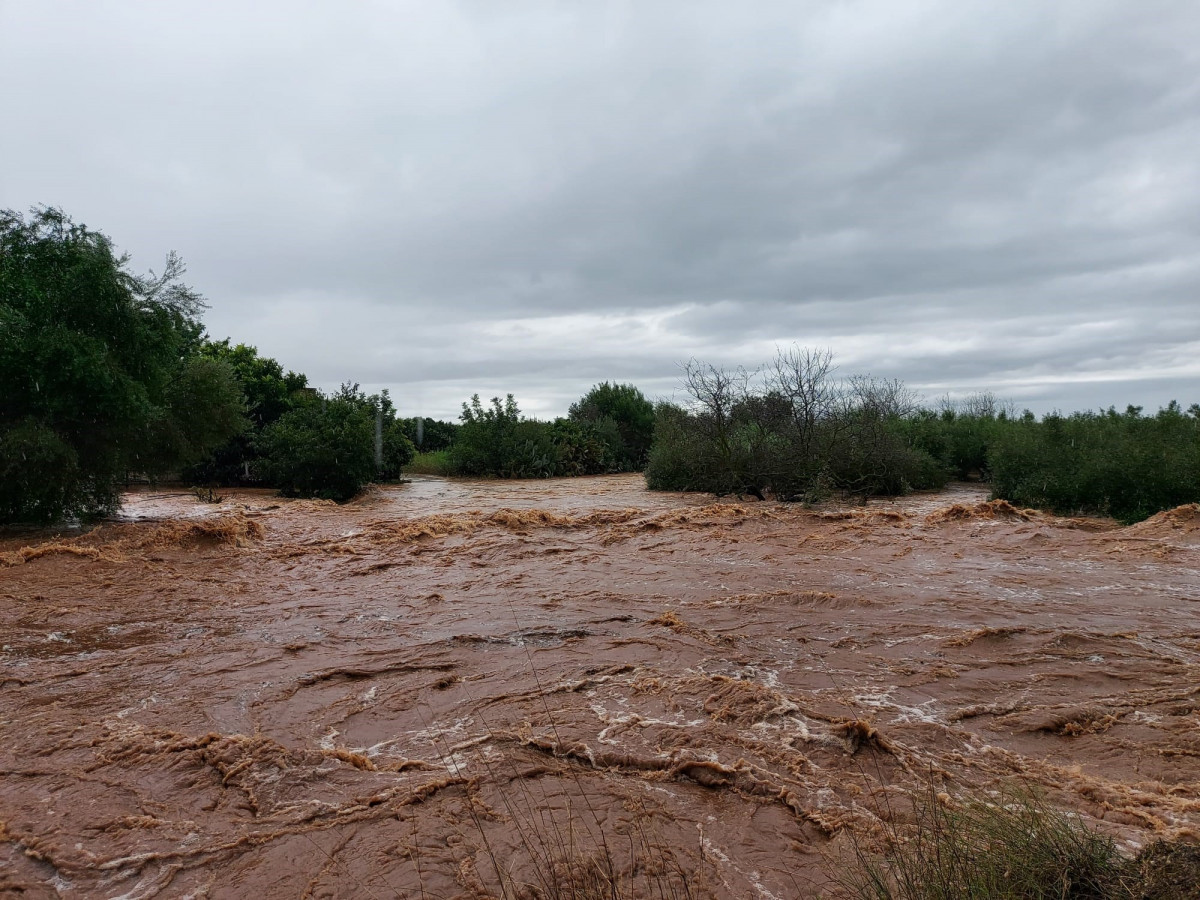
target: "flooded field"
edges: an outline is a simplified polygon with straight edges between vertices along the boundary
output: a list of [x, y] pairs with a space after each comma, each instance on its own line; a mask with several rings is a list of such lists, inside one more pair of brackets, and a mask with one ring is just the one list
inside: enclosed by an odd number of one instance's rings
[[478, 483], [424, 479], [380, 490], [344, 507], [239, 491], [210, 506], [182, 493], [130, 494], [121, 519], [83, 536], [15, 535], [0, 540], [0, 888], [24, 897], [499, 897], [596, 860], [610, 860], [642, 896], [691, 896], [787, 898], [821, 893], [854, 841], [868, 842], [907, 813], [908, 792], [987, 790], [1018, 779], [1133, 848], [1156, 838], [1200, 838], [1200, 510], [1184, 507], [1129, 528], [1017, 511], [971, 487], [856, 507], [815, 509], [645, 492], [639, 475], [570, 480]]

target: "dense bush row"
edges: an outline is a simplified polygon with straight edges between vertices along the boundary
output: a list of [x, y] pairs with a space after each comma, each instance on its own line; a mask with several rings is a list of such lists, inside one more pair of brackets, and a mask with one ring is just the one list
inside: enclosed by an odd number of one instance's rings
[[[275, 487], [286, 496], [316, 497], [343, 501], [355, 495], [370, 481], [397, 478], [414, 453], [406, 421], [398, 418], [388, 392], [368, 396], [354, 384], [346, 384], [329, 396], [307, 386], [306, 376], [285, 370], [276, 360], [260, 356], [254, 347], [243, 344], [233, 345], [227, 340], [201, 342], [199, 356], [229, 368], [240, 391], [248, 421], [248, 425], [203, 458], [182, 469], [180, 475], [187, 483], [210, 486], [253, 484]], [[376, 468], [374, 450], [376, 417], [381, 424], [382, 468]]]
[[587, 475], [641, 469], [651, 444], [654, 422], [654, 408], [634, 386], [606, 384], [598, 385], [571, 407], [569, 417], [547, 422], [523, 417], [512, 394], [503, 401], [494, 397], [486, 407], [477, 395], [463, 405], [461, 423], [442, 463], [447, 474], [520, 478]]
[[685, 387], [690, 401], [686, 407], [660, 403], [657, 412], [655, 438], [645, 473], [651, 489], [706, 491], [721, 494], [771, 495], [782, 500], [816, 499], [836, 490], [865, 494], [902, 493], [910, 489], [940, 487], [948, 478], [944, 465], [906, 436], [902, 423], [916, 412], [915, 398], [898, 382], [859, 377], [836, 381], [832, 376], [832, 362], [829, 353], [795, 350], [780, 353], [765, 374], [732, 373], [693, 362], [685, 368]]
[[779, 500], [817, 499], [834, 491], [868, 494], [897, 494], [912, 489], [939, 487], [952, 478], [990, 481], [994, 497], [1063, 514], [1098, 514], [1132, 522], [1180, 504], [1200, 501], [1200, 404], [1185, 411], [1175, 402], [1150, 417], [1135, 407], [1098, 413], [1052, 414], [1039, 420], [1027, 411], [1019, 417], [986, 393], [934, 410], [920, 407], [900, 383], [861, 377], [834, 380], [829, 353], [795, 350], [780, 353], [770, 366], [754, 376], [691, 363], [685, 369], [686, 406], [660, 404], [646, 478], [651, 489], [705, 491], [720, 494], [772, 495]]
[[1159, 511], [1187, 503], [1200, 502], [1200, 406], [1193, 405], [1187, 414], [1174, 402], [1153, 416], [1144, 416], [1136, 406], [1119, 413], [1112, 409], [1103, 413], [1077, 413], [1070, 416], [1051, 415], [1036, 423], [1031, 418], [1007, 423], [987, 453], [994, 493], [1011, 501], [1064, 514], [1080, 513], [1110, 515], [1125, 523], [1141, 520]]

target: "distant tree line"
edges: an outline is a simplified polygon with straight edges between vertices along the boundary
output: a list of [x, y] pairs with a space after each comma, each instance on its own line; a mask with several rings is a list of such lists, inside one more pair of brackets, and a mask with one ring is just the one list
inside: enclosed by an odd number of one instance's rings
[[684, 369], [685, 401], [681, 404], [659, 403], [646, 476], [650, 488], [774, 497], [780, 500], [820, 500], [835, 493], [890, 494], [941, 487], [950, 479], [976, 479], [991, 483], [993, 497], [1062, 514], [1106, 515], [1127, 523], [1182, 504], [1200, 502], [1200, 404], [1185, 411], [1175, 402], [1149, 416], [1140, 408], [1048, 415], [1039, 420], [1028, 410], [1019, 415], [987, 392], [930, 410], [899, 382], [861, 376], [836, 378], [830, 353], [796, 348], [780, 352], [769, 365], [753, 373], [690, 362]]
[[[161, 273], [135, 274], [107, 236], [74, 223], [58, 209], [41, 208], [28, 215], [0, 211], [0, 524], [96, 519], [113, 511], [130, 473], [157, 479], [173, 473], [196, 485], [266, 484], [286, 495], [348, 500], [370, 481], [398, 479], [404, 471], [479, 477], [526, 478], [644, 471], [649, 488], [804, 501], [845, 493], [865, 496], [939, 487], [954, 477], [990, 481], [994, 496], [1058, 512], [1110, 515], [1128, 523], [1179, 504], [1200, 501], [1200, 406], [1171, 405], [1150, 416], [1138, 408], [1042, 417], [1016, 413], [987, 393], [930, 409], [899, 381], [862, 376], [838, 377], [829, 352], [792, 348], [758, 371], [729, 370], [693, 361], [684, 366], [683, 402], [652, 404], [633, 384], [598, 383], [561, 418], [546, 422], [522, 415], [514, 396], [465, 402], [458, 423], [400, 416], [387, 392], [368, 395], [352, 382], [327, 395], [252, 346], [208, 339], [201, 324], [204, 300], [183, 283], [184, 265], [172, 254]], [[377, 425], [382, 460], [375, 459]]]

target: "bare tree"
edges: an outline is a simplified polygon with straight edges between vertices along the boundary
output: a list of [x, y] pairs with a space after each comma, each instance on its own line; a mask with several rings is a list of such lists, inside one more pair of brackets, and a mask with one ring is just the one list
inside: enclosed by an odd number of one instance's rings
[[769, 389], [776, 391], [790, 402], [795, 422], [803, 432], [811, 432], [820, 421], [828, 417], [834, 410], [838, 402], [839, 388], [832, 378], [834, 370], [832, 350], [803, 348], [793, 345], [789, 350], [778, 350], [771, 366], [768, 381]]

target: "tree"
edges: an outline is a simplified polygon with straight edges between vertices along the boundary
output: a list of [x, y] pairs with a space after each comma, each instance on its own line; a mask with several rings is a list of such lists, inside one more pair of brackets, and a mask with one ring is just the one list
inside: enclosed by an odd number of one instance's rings
[[508, 394], [503, 402], [496, 396], [485, 407], [476, 393], [469, 403], [462, 403], [461, 423], [455, 443], [449, 450], [449, 467], [456, 474], [475, 476], [485, 475], [506, 478], [550, 477], [557, 474], [557, 450], [549, 428], [545, 423], [523, 418], [513, 394]]
[[231, 370], [244, 398], [251, 428], [238, 434], [186, 469], [182, 474], [185, 480], [194, 483], [238, 484], [250, 479], [260, 478], [255, 440], [262, 430], [288, 412], [311, 399], [306, 376], [285, 369], [276, 359], [259, 355], [256, 347], [242, 343], [234, 345], [228, 337], [220, 341], [205, 340], [198, 349], [203, 358], [224, 364]]
[[[26, 217], [10, 210], [0, 212], [0, 454], [0, 521], [50, 522], [64, 517], [95, 518], [116, 508], [119, 483], [127, 471], [154, 472], [178, 465], [224, 441], [244, 427], [240, 398], [228, 390], [228, 373], [190, 363], [201, 341], [203, 299], [183, 283], [184, 265], [171, 253], [161, 274], [137, 275], [130, 271], [127, 256], [117, 254], [108, 236], [75, 223], [59, 209], [41, 208]], [[191, 413], [202, 393], [206, 411], [203, 424]]]
[[600, 435], [610, 435], [607, 442], [617, 468], [622, 471], [634, 471], [644, 469], [653, 439], [655, 418], [655, 408], [635, 385], [604, 382], [596, 385], [569, 409], [569, 418], [573, 421], [592, 424]]
[[[254, 442], [262, 477], [286, 496], [323, 498], [343, 502], [352, 498], [368, 483], [378, 478], [394, 478], [413, 456], [413, 446], [404, 435], [402, 423], [395, 418], [395, 410], [387, 393], [367, 396], [360, 391], [358, 385], [346, 383], [332, 396], [308, 395], [308, 399], [266, 427]], [[383, 418], [383, 471], [377, 471], [373, 454], [377, 410]]]

